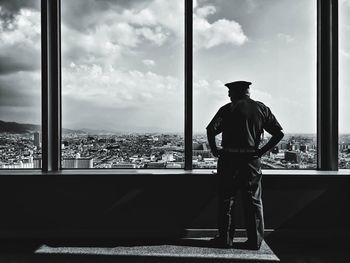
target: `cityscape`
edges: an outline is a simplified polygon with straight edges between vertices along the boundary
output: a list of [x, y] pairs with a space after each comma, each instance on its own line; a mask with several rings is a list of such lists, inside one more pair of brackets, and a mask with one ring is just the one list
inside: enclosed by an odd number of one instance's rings
[[[184, 139], [183, 134], [171, 134], [151, 133], [139, 134], [135, 133], [123, 134], [91, 134], [81, 131], [68, 130], [70, 132], [63, 132], [61, 148], [62, 152], [62, 168], [71, 169], [105, 168], [120, 169], [149, 169], [184, 168]], [[317, 157], [316, 136], [312, 134], [286, 134], [280, 143], [261, 158], [263, 169], [316, 169]], [[41, 169], [41, 137], [38, 130], [24, 133], [18, 133], [0, 132], [0, 169]], [[205, 134], [193, 134], [193, 169], [216, 169], [217, 159], [211, 154]], [[350, 169], [350, 135], [340, 135], [339, 142], [339, 169]], [[264, 145], [270, 138], [266, 136], [262, 141]], [[220, 145], [220, 138], [216, 143]]]

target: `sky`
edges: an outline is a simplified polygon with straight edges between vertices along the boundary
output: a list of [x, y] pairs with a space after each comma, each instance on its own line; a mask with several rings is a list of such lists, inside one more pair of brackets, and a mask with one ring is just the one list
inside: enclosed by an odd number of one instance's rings
[[[237, 31], [231, 30], [236, 37], [236, 41], [231, 42], [213, 46], [206, 46], [194, 54], [195, 96], [194, 126], [196, 130], [202, 129], [201, 116], [205, 116], [207, 124], [220, 106], [228, 102], [227, 91], [223, 84], [236, 80], [246, 80], [252, 82], [251, 89], [251, 97], [268, 105], [286, 132], [291, 133], [316, 133], [316, 1], [304, 0], [266, 0], [262, 1], [254, 0], [238, 0], [232, 1], [218, 0], [202, 1], [202, 6], [195, 10], [195, 15], [200, 16], [203, 12], [214, 30], [215, 25], [218, 32], [223, 32], [219, 24], [236, 23]], [[194, 24], [194, 30], [200, 31], [200, 24]], [[200, 11], [206, 7], [206, 12]]]
[[[62, 0], [62, 123], [65, 128], [88, 128], [127, 132], [182, 132], [184, 119], [184, 23], [184, 10], [183, 1], [167, 0]], [[219, 108], [229, 101], [224, 83], [236, 80], [251, 80], [251, 97], [269, 106], [287, 133], [316, 133], [316, 0], [195, 0], [193, 15], [194, 53], [193, 57], [194, 67], [194, 132], [205, 132], [205, 127]], [[0, 0], [0, 120], [40, 124], [40, 0]], [[340, 0], [340, 132], [350, 132], [350, 122], [346, 122], [346, 113], [350, 113], [350, 91], [345, 89], [350, 85], [350, 80], [345, 72], [350, 66], [350, 0]]]
[[24, 0], [20, 1], [14, 0], [0, 0], [0, 120], [40, 124], [41, 86], [40, 54], [41, 50], [39, 1]]

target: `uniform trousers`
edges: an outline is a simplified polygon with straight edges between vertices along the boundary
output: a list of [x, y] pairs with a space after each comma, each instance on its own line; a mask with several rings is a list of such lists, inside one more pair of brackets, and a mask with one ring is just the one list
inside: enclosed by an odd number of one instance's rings
[[219, 235], [227, 240], [228, 239], [234, 239], [235, 225], [234, 219], [235, 217], [235, 211], [234, 206], [236, 202], [237, 193], [241, 192], [242, 196], [247, 234], [249, 243], [260, 247], [264, 234], [263, 206], [261, 197], [262, 193], [261, 184], [261, 179], [262, 175], [260, 158], [253, 154], [224, 153], [218, 158], [219, 201]]

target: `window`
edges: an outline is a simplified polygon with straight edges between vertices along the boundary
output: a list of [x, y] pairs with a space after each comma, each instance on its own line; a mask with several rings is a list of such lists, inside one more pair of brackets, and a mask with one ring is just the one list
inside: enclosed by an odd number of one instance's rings
[[339, 131], [339, 168], [344, 169], [344, 168], [349, 169], [350, 167], [350, 124], [349, 120], [350, 108], [349, 104], [350, 98], [350, 77], [348, 73], [350, 66], [350, 15], [349, 17], [350, 9], [350, 1], [339, 1], [339, 63]]
[[62, 127], [62, 168], [184, 168], [184, 160], [183, 111], [184, 85], [183, 75], [184, 15], [184, 5], [183, 1], [160, 0], [118, 1], [114, 0], [100, 1], [74, 0], [62, 0]]
[[[286, 135], [276, 148], [262, 157], [263, 168], [278, 169], [316, 169], [316, 45], [317, 41], [316, 34], [316, 1], [295, 0], [250, 1], [242, 0], [209, 0], [207, 1], [195, 1], [193, 14], [194, 82], [193, 86], [194, 98], [193, 104], [194, 110], [193, 165], [197, 168], [211, 168], [216, 167], [216, 160], [212, 157], [206, 139], [205, 128], [219, 108], [230, 101], [227, 95], [227, 89], [223, 84], [237, 80], [247, 80], [252, 82], [251, 89], [251, 97], [268, 105], [283, 127]], [[264, 144], [270, 135], [265, 133]]]
[[[130, 0], [89, 0], [17, 1], [0, 2], [0, 159], [1, 168], [42, 168], [43, 172], [55, 172], [63, 168], [186, 168], [215, 168], [215, 162], [211, 158], [204, 135], [206, 126], [219, 107], [229, 101], [223, 83], [238, 79], [252, 80], [252, 97], [266, 103], [276, 115], [287, 135], [277, 148], [262, 159], [266, 168], [316, 168], [320, 170], [334, 170], [347, 167], [346, 135], [349, 131], [346, 120], [348, 95], [346, 70], [348, 66], [348, 22], [349, 0], [340, 0], [340, 23], [338, 16], [338, 1], [266, 0], [262, 1], [224, 0]], [[340, 73], [338, 64], [338, 23], [340, 28]], [[338, 99], [338, 72], [340, 76], [340, 99]], [[338, 105], [340, 106], [340, 123], [338, 123]], [[315, 143], [317, 118], [317, 149]], [[98, 171], [99, 174], [115, 173]], [[340, 135], [338, 140], [338, 124]]]
[[1, 1], [0, 4], [0, 115], [0, 169], [22, 169], [41, 168], [41, 66], [40, 62], [41, 42], [41, 33], [40, 0], [33, 1]]

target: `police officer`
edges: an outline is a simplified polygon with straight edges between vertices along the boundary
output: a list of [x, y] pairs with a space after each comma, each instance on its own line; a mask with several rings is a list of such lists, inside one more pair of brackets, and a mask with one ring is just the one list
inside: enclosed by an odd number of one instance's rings
[[[255, 101], [250, 98], [249, 86], [252, 82], [240, 81], [236, 81], [226, 84], [231, 102], [221, 107], [207, 127], [207, 135], [212, 154], [218, 158], [219, 202], [219, 227], [219, 235], [210, 242], [221, 247], [232, 247], [235, 229], [234, 218], [234, 207], [237, 192], [240, 191], [242, 196], [248, 240], [245, 244], [246, 248], [259, 250], [264, 236], [264, 231], [263, 208], [261, 196], [261, 176], [262, 178], [260, 157], [269, 150], [273, 148], [284, 136], [282, 128], [269, 108], [261, 102]], [[259, 148], [262, 135], [264, 130], [273, 135], [270, 139], [263, 147]], [[218, 149], [215, 140], [215, 136], [222, 133], [222, 148]]]

